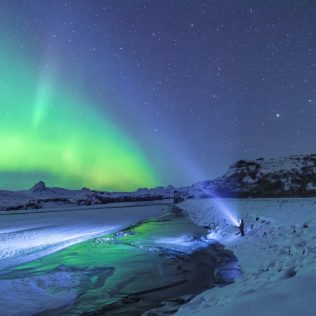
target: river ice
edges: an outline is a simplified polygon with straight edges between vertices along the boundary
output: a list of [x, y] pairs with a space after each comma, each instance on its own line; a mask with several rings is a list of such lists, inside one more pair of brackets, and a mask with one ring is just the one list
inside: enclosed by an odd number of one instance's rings
[[102, 208], [98, 207], [89, 207], [39, 210], [29, 211], [13, 211], [0, 213], [0, 271], [40, 257], [74, 244], [104, 234], [120, 230], [133, 224], [145, 218], [156, 216], [162, 212], [163, 206], [158, 202], [155, 204], [151, 203], [152, 206], [137, 206], [145, 203], [132, 203], [109, 205]]

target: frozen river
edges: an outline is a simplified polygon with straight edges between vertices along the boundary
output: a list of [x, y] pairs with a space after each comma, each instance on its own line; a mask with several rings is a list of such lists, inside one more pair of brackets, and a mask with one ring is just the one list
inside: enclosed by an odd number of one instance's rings
[[99, 208], [73, 209], [11, 213], [0, 216], [1, 223], [1, 246], [0, 303], [3, 316], [24, 315], [141, 315], [144, 311], [161, 307], [161, 302], [173, 300], [177, 301], [179, 297], [196, 295], [214, 284], [214, 271], [220, 261], [234, 260], [232, 254], [217, 246], [212, 246], [212, 241], [206, 239], [207, 230], [192, 223], [170, 205], [164, 203], [136, 204], [129, 204], [110, 206]]
[[85, 240], [104, 234], [120, 230], [133, 224], [145, 218], [149, 218], [159, 215], [167, 205], [167, 202], [143, 203], [118, 203], [106, 206], [71, 208], [65, 208], [28, 211], [20, 211], [0, 212], [0, 271], [40, 257]]

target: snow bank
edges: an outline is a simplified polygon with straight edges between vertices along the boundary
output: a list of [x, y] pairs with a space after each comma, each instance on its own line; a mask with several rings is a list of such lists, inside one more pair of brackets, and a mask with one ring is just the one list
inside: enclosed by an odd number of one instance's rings
[[[234, 315], [279, 316], [316, 315], [314, 306], [316, 282], [316, 267], [315, 263], [316, 255], [316, 199], [249, 199], [245, 200], [231, 199], [189, 200], [179, 205], [192, 220], [198, 224], [210, 226], [212, 235], [234, 252], [238, 258], [241, 266], [242, 276], [231, 285], [221, 288], [211, 289], [202, 293], [180, 309], [176, 315]], [[227, 216], [227, 211], [235, 212], [234, 216], [245, 219], [246, 227], [246, 236], [235, 235], [238, 230]]]

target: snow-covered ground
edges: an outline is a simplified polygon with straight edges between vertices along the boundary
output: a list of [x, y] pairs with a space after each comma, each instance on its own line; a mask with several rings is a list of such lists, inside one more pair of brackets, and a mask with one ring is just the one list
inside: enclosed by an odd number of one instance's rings
[[40, 257], [82, 241], [107, 233], [109, 233], [123, 229], [143, 219], [156, 216], [160, 214], [164, 208], [163, 202], [154, 202], [117, 203], [100, 207], [100, 206], [69, 208], [64, 208], [41, 210], [0, 212], [0, 271]]
[[[229, 199], [187, 200], [179, 205], [195, 223], [211, 226], [210, 237], [215, 238], [235, 253], [239, 260], [242, 273], [241, 277], [230, 285], [220, 288], [214, 288], [200, 294], [178, 311], [177, 315], [190, 315], [200, 316], [204, 315], [223, 316], [238, 315], [275, 316], [290, 316], [294, 315], [315, 316], [316, 279], [316, 198], [308, 199]], [[244, 218], [246, 228], [246, 236], [235, 235], [238, 229], [233, 223], [235, 218]], [[231, 220], [229, 217], [230, 211], [233, 215]]]

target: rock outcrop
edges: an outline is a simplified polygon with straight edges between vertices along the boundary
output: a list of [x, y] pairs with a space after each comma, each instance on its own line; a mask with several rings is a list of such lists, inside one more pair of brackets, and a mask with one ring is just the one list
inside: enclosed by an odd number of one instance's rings
[[190, 187], [180, 189], [180, 194], [184, 199], [193, 198], [224, 197], [236, 197], [240, 198], [255, 197], [303, 197], [316, 196], [316, 155], [293, 155], [293, 156], [271, 159], [259, 158], [255, 160], [241, 160], [231, 165], [226, 173], [221, 177], [212, 180], [202, 181], [195, 184]]
[[40, 181], [36, 183], [30, 190], [30, 191], [35, 192], [42, 192], [47, 190], [47, 188], [44, 182], [45, 181]]

